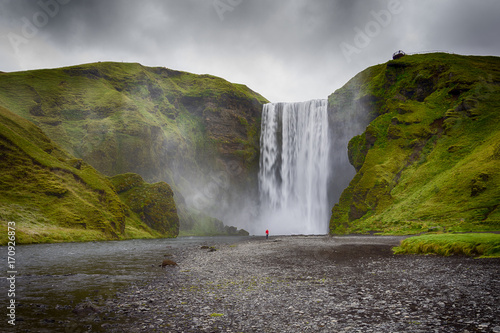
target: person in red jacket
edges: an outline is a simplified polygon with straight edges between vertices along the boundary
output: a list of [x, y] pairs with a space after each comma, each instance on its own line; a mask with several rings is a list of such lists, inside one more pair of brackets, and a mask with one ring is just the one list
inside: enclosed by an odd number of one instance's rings
[[266, 239], [268, 239], [269, 235], [269, 230], [266, 230]]

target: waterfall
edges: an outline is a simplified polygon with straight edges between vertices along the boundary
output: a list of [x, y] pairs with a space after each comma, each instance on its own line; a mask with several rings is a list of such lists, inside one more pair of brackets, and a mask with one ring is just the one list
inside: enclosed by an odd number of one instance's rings
[[261, 209], [261, 224], [263, 228], [269, 228], [272, 234], [327, 234], [330, 214], [327, 192], [327, 185], [329, 174], [328, 156], [329, 152], [329, 141], [327, 107], [327, 100], [313, 100], [299, 103], [271, 103], [264, 105], [262, 114], [261, 141], [260, 145], [261, 153], [259, 176], [259, 185]]

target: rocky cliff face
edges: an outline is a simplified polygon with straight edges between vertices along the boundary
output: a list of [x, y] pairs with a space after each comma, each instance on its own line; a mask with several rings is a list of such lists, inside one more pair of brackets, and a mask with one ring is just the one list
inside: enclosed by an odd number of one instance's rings
[[409, 56], [367, 69], [329, 97], [329, 106], [348, 115], [360, 115], [362, 126], [368, 124], [363, 133], [352, 138], [348, 145], [348, 157], [356, 172], [348, 187], [344, 190], [337, 204], [333, 207], [330, 227], [331, 233], [366, 232], [372, 230], [383, 230], [387, 232], [410, 233], [431, 229], [464, 230], [498, 230], [500, 226], [500, 163], [499, 156], [500, 128], [498, 124], [500, 120], [500, 57], [471, 57], [443, 54], [429, 54]]
[[338, 90], [328, 98], [328, 117], [330, 132], [330, 164], [331, 168], [330, 177], [328, 184], [328, 197], [331, 204], [337, 203], [343, 190], [348, 187], [350, 181], [354, 176], [356, 171], [353, 167], [352, 161], [346, 151], [350, 140], [355, 136], [363, 133], [367, 125], [377, 116], [373, 114], [372, 99], [367, 95], [365, 82], [373, 75], [374, 68], [370, 68], [359, 74]]
[[198, 75], [161, 68], [151, 68], [131, 63], [96, 63], [65, 68], [0, 74], [0, 105], [8, 108], [17, 114], [34, 122], [53, 140], [74, 156], [82, 159], [106, 175], [111, 176], [128, 172], [139, 174], [148, 182], [164, 181], [171, 185], [175, 192], [181, 218], [189, 219], [185, 204], [221, 218], [234, 203], [240, 192], [247, 188], [255, 189], [258, 164], [260, 116], [262, 105], [266, 100], [243, 85], [233, 84], [211, 75]]

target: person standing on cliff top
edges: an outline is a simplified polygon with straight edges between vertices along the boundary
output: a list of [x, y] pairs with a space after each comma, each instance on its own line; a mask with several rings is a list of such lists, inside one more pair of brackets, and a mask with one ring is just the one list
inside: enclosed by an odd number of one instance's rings
[[269, 230], [266, 230], [266, 239], [268, 239], [269, 235]]

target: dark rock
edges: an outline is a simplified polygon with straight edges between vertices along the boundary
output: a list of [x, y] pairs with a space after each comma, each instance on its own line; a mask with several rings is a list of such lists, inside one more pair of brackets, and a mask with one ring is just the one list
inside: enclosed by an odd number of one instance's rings
[[89, 301], [79, 304], [73, 309], [73, 313], [77, 314], [79, 316], [83, 317], [88, 316], [92, 314], [99, 313], [101, 312], [100, 308], [96, 305]]
[[402, 131], [400, 127], [393, 125], [395, 124], [391, 124], [388, 126], [387, 133], [387, 137], [390, 139], [394, 139], [392, 140], [398, 139], [402, 137]]
[[487, 189], [487, 182], [490, 178], [488, 174], [484, 173], [480, 173], [475, 177], [471, 180], [470, 186], [471, 190], [471, 197], [475, 197], [483, 192]]
[[177, 263], [174, 261], [168, 259], [164, 259], [166, 260], [163, 260], [162, 264], [158, 266], [161, 266], [163, 268], [166, 266], [177, 266]]

